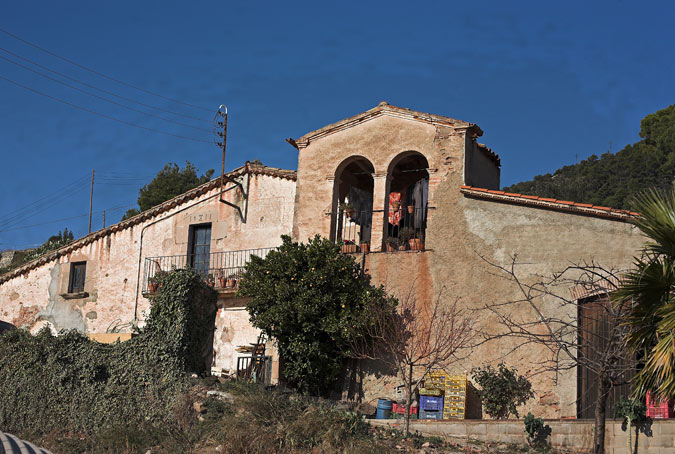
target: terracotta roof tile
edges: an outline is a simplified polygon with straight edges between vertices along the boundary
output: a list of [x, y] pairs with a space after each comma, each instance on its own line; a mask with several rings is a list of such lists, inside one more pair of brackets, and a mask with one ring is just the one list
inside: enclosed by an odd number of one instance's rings
[[482, 152], [491, 160], [498, 166], [501, 166], [501, 162], [499, 157], [492, 149], [481, 143], [477, 143], [478, 149]]
[[495, 190], [490, 190], [464, 185], [460, 187], [460, 191], [468, 196], [484, 199], [516, 204], [525, 206], [542, 208], [593, 216], [630, 222], [639, 215], [639, 213], [607, 207], [550, 198], [504, 192]]
[[291, 139], [287, 141], [295, 147], [301, 149], [307, 147], [311, 142], [344, 129], [360, 124], [365, 121], [385, 115], [412, 119], [431, 124], [438, 124], [456, 128], [471, 130], [476, 137], [481, 136], [484, 132], [475, 124], [444, 116], [426, 113], [391, 105], [383, 101], [373, 108], [366, 111], [307, 133], [295, 140]]

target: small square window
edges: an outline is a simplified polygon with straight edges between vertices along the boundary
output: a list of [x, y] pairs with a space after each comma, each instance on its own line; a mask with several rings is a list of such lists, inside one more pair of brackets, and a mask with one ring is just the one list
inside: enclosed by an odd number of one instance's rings
[[84, 292], [84, 288], [86, 269], [86, 262], [74, 262], [76, 263], [71, 263], [69, 285], [68, 286], [68, 293], [79, 293]]

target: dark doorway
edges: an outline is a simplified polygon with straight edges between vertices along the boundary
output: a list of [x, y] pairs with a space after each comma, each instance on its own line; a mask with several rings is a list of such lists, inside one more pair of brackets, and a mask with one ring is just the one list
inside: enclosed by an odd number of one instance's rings
[[[603, 356], [608, 354], [613, 327], [618, 322], [611, 312], [611, 302], [604, 297], [592, 297], [581, 300], [578, 307], [579, 315], [579, 354], [582, 359], [581, 363], [599, 364], [603, 362]], [[577, 418], [582, 419], [593, 419], [595, 403], [599, 392], [598, 375], [590, 368], [579, 365], [577, 369], [578, 373], [577, 402]], [[630, 393], [630, 387], [629, 382], [635, 373], [634, 363], [630, 364], [624, 358], [616, 357], [611, 367], [614, 372], [611, 378], [613, 384], [609, 390], [606, 409], [610, 416], [615, 405], [621, 396], [628, 397]]]
[[204, 277], [208, 274], [210, 266], [210, 252], [211, 230], [211, 224], [190, 226], [190, 235], [188, 249], [188, 262], [191, 268], [192, 268]]

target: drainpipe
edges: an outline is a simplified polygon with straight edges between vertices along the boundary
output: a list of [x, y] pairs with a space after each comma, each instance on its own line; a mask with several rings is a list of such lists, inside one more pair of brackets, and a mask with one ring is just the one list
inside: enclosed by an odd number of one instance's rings
[[[139, 245], [138, 265], [137, 276], [137, 282], [135, 299], [133, 325], [136, 326], [138, 304], [140, 285], [140, 279], [142, 256], [143, 238], [145, 230], [149, 227], [159, 222], [167, 219], [175, 215], [213, 198], [222, 196], [222, 193], [241, 186], [239, 183], [235, 183], [235, 185], [228, 188], [223, 191], [220, 191], [215, 194], [184, 207], [170, 214], [159, 219], [157, 219], [145, 225], [141, 230]], [[247, 194], [245, 198], [249, 198]]]

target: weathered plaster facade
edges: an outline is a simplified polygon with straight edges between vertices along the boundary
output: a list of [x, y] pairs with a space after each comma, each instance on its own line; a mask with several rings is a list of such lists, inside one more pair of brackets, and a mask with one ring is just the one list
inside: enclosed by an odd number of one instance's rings
[[[33, 262], [0, 277], [0, 320], [35, 332], [46, 325], [55, 332], [65, 329], [75, 329], [97, 339], [108, 339], [103, 333], [130, 332], [133, 323], [142, 324], [150, 303], [144, 295], [144, 262], [147, 257], [166, 256], [185, 256], [188, 252], [189, 227], [193, 225], [211, 224], [210, 253], [274, 247], [280, 244], [280, 236], [291, 232], [295, 185], [295, 173], [248, 164], [228, 175], [239, 184], [226, 183], [222, 197], [242, 211], [219, 201], [222, 186], [217, 179], [124, 222], [91, 234], [45, 257], [41, 262]], [[220, 292], [214, 347], [214, 366], [230, 370], [237, 365], [232, 353], [236, 345], [246, 345], [257, 340], [258, 332], [249, 325], [245, 311], [235, 311], [246, 303], [235, 298], [231, 292]], [[75, 262], [86, 262], [86, 277], [82, 294], [68, 294], [71, 264]]]
[[[476, 140], [483, 133], [477, 125], [450, 118], [416, 112], [382, 103], [371, 110], [288, 141], [299, 150], [297, 174], [248, 164], [229, 175], [241, 185], [226, 183], [225, 199], [240, 210], [219, 201], [220, 182], [215, 180], [125, 222], [90, 235], [50, 255], [0, 277], [0, 320], [35, 331], [45, 325], [57, 330], [74, 328], [91, 334], [125, 330], [150, 307], [143, 293], [143, 262], [146, 257], [186, 255], [190, 226], [211, 222], [211, 252], [273, 247], [280, 243], [280, 235], [292, 232], [293, 239], [303, 241], [317, 234], [336, 239], [340, 203], [345, 201], [345, 186], [365, 177], [359, 190], [372, 198], [372, 218], [368, 218], [370, 254], [358, 256], [376, 284], [384, 284], [391, 293], [401, 295], [414, 286], [416, 298], [427, 303], [440, 296], [445, 303], [457, 300], [468, 311], [517, 297], [515, 286], [495, 275], [495, 270], [485, 260], [506, 266], [517, 253], [517, 272], [525, 279], [557, 272], [569, 264], [592, 260], [613, 268], [627, 268], [643, 240], [630, 222], [632, 213], [604, 208], [499, 192], [500, 158]], [[424, 174], [427, 181], [424, 207], [423, 250], [385, 252], [385, 239], [393, 234], [388, 217], [395, 180], [408, 172]], [[237, 347], [255, 342], [259, 333], [250, 327], [244, 301], [221, 295], [214, 340], [215, 365], [233, 372], [236, 367]], [[572, 370], [558, 375], [539, 375], [533, 380], [537, 397], [524, 408], [544, 417], [576, 416], [577, 374]], [[545, 352], [532, 348], [512, 353], [513, 341], [505, 340], [482, 345], [450, 372], [460, 373], [502, 359], [527, 374]], [[373, 373], [365, 376], [361, 384], [366, 401], [390, 393], [398, 379]], [[67, 294], [71, 262], [87, 261], [84, 293], [76, 298]], [[489, 330], [500, 330], [496, 321], [477, 310], [476, 323]], [[551, 314], [561, 311], [555, 305], [545, 302]], [[356, 234], [366, 236], [362, 224]]]
[[[514, 284], [495, 276], [497, 270], [482, 258], [499, 265], [508, 265], [513, 255], [518, 255], [517, 272], [525, 279], [560, 271], [570, 264], [591, 260], [616, 268], [627, 268], [643, 239], [629, 222], [631, 214], [577, 204], [573, 206], [543, 200], [535, 207], [532, 199], [505, 196], [499, 190], [499, 158], [474, 139], [482, 133], [475, 125], [447, 118], [431, 116], [382, 104], [374, 109], [308, 134], [296, 140], [299, 156], [293, 238], [303, 240], [317, 233], [326, 236], [332, 235], [331, 220], [335, 215], [334, 181], [340, 176], [341, 164], [355, 157], [368, 159], [374, 169], [373, 213], [370, 254], [365, 256], [365, 268], [376, 284], [384, 284], [392, 294], [405, 295], [413, 285], [417, 299], [428, 303], [440, 296], [444, 302], [458, 301], [465, 310], [481, 309], [485, 304], [509, 301], [519, 297]], [[398, 157], [412, 152], [422, 154], [428, 163], [428, 212], [424, 251], [383, 252], [382, 238], [386, 233], [387, 194], [392, 175], [392, 165]], [[577, 383], [576, 370], [558, 375], [538, 375], [533, 380], [537, 397], [525, 408], [546, 417], [576, 416]], [[533, 364], [547, 353], [532, 347], [509, 355], [515, 341], [503, 340], [486, 344], [472, 351], [468, 359], [456, 365], [451, 372], [464, 373], [473, 367], [504, 360], [524, 374], [533, 371]], [[362, 384], [365, 400], [371, 400], [382, 395], [391, 395], [397, 379], [366, 374]], [[482, 311], [476, 311], [474, 316], [481, 327], [496, 332], [502, 328]], [[552, 314], [559, 310], [554, 304], [547, 304]], [[476, 190], [469, 187], [479, 185], [486, 189]]]

